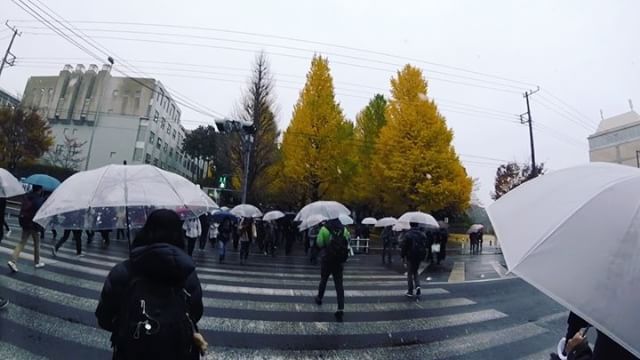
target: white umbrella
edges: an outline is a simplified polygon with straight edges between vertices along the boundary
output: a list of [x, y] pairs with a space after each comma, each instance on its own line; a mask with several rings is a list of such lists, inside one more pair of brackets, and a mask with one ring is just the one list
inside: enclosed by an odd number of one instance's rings
[[341, 215], [349, 215], [350, 211], [342, 204], [338, 202], [334, 201], [317, 201], [307, 205], [301, 209], [298, 213], [295, 218], [296, 221], [303, 221], [307, 218], [312, 215], [318, 214], [323, 216], [329, 219], [337, 219]]
[[21, 183], [8, 171], [0, 167], [0, 198], [8, 198], [19, 195], [26, 193]]
[[315, 214], [310, 216], [299, 225], [298, 230], [303, 231], [319, 224], [327, 220], [329, 220], [324, 216], [319, 214]]
[[408, 212], [403, 215], [397, 220], [410, 223], [416, 223], [428, 226], [430, 227], [439, 228], [438, 221], [430, 215], [426, 213], [418, 211], [414, 211], [412, 212]]
[[500, 243], [509, 270], [583, 318], [636, 356], [640, 356], [640, 332], [637, 327], [640, 317], [637, 306], [640, 301], [640, 239], [640, 201], [636, 194], [640, 193], [640, 170], [632, 167], [601, 163], [593, 163], [550, 173], [525, 183], [505, 195], [487, 209]]
[[396, 224], [398, 220], [392, 217], [385, 217], [378, 220], [377, 221], [375, 225], [375, 227], [383, 227], [392, 226]]
[[[66, 180], [48, 197], [33, 219], [45, 228], [49, 225], [53, 225], [68, 229], [110, 230], [119, 227], [118, 224], [126, 223], [131, 227], [143, 227], [147, 217], [153, 210], [161, 208], [174, 210], [184, 219], [197, 217], [217, 208], [216, 204], [194, 184], [181, 176], [149, 165], [109, 165], [96, 169], [77, 173]], [[126, 221], [121, 218], [126, 216]]]
[[467, 234], [475, 233], [480, 231], [480, 230], [484, 229], [484, 225], [480, 224], [472, 224], [468, 230], [467, 229]]
[[375, 218], [371, 217], [366, 217], [368, 218], [363, 219], [361, 223], [361, 224], [366, 225], [376, 225], [377, 221]]
[[270, 221], [279, 219], [285, 217], [285, 214], [280, 211], [276, 211], [278, 210], [274, 211], [271, 211], [264, 214], [263, 219], [265, 221]]
[[354, 224], [354, 220], [348, 215], [339, 215], [338, 219], [342, 224], [343, 225], [352, 225]]
[[247, 204], [241, 204], [236, 206], [230, 210], [231, 213], [240, 217], [249, 218], [258, 218], [262, 217], [262, 213], [258, 208], [253, 205]]
[[397, 232], [401, 231], [408, 230], [411, 228], [410, 223], [403, 221], [397, 221], [396, 224], [393, 225], [392, 230]]

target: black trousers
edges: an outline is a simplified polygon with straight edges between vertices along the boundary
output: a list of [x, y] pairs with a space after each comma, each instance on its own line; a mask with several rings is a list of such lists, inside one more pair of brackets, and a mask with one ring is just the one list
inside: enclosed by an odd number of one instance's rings
[[318, 298], [322, 299], [324, 295], [329, 276], [333, 277], [334, 284], [336, 292], [338, 305], [338, 310], [344, 310], [344, 298], [343, 275], [343, 263], [334, 263], [325, 261], [321, 261], [321, 278], [318, 291]]
[[81, 254], [82, 249], [81, 244], [82, 246], [81, 236], [82, 238], [82, 230], [70, 230], [66, 229], [65, 231], [64, 229], [63, 235], [60, 239], [55, 245], [56, 252], [66, 241], [67, 241], [71, 233], [73, 233], [73, 239], [75, 243], [76, 247], [76, 253], [77, 255]]
[[250, 246], [250, 242], [248, 241], [241, 241], [240, 244], [240, 259], [243, 260], [247, 260], [248, 258]]
[[187, 251], [189, 256], [192, 256], [195, 246], [196, 242], [196, 238], [187, 237]]
[[395, 249], [395, 246], [391, 245], [385, 245], [383, 246], [382, 255], [382, 262], [385, 263], [385, 256], [386, 254], [387, 262], [390, 263], [391, 263], [393, 250]]
[[409, 260], [407, 265], [407, 274], [408, 292], [412, 294], [414, 289], [420, 287], [420, 281], [418, 272], [420, 264], [420, 261]]

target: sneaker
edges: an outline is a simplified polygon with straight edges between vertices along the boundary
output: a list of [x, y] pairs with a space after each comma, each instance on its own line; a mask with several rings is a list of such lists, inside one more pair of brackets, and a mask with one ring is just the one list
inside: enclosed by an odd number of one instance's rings
[[322, 304], [322, 299], [320, 299], [317, 295], [314, 299], [315, 304], [319, 306], [323, 305]]
[[405, 293], [405, 296], [409, 298], [413, 298], [413, 292], [409, 292], [409, 291]]
[[45, 263], [41, 262], [38, 263], [33, 266], [36, 268], [43, 268], [45, 265]]
[[6, 236], [10, 236], [11, 234], [11, 230], [9, 230], [6, 232]]
[[55, 245], [52, 249], [52, 253], [53, 257], [57, 257], [58, 250], [55, 248]]
[[9, 302], [7, 299], [4, 299], [0, 298], [0, 310], [6, 308], [8, 306]]
[[7, 263], [8, 267], [12, 270], [11, 271], [15, 273], [19, 271], [18, 270], [16, 263], [12, 261], [10, 261]]
[[344, 312], [343, 310], [339, 310], [334, 313], [334, 317], [335, 316], [337, 322], [343, 322]]
[[76, 254], [77, 259], [78, 258], [86, 256], [85, 255], [81, 253], [80, 254]]
[[418, 298], [421, 294], [421, 289], [422, 288], [418, 287], [416, 289], [416, 296], [418, 296]]

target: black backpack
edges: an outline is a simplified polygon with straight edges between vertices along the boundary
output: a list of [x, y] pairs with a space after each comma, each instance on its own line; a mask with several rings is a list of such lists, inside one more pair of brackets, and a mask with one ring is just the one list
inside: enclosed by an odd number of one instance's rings
[[19, 216], [19, 225], [24, 228], [27, 227], [31, 227], [33, 224], [33, 219], [36, 213], [36, 206], [33, 199], [32, 195], [26, 195], [23, 199], [21, 205]]
[[349, 255], [348, 244], [348, 240], [344, 233], [344, 229], [340, 229], [339, 232], [335, 232], [327, 228], [329, 230], [331, 237], [330, 241], [326, 248], [326, 257], [328, 261], [333, 262], [339, 263], [343, 263], [347, 260]]
[[191, 359], [198, 350], [195, 346], [193, 336], [195, 331], [195, 327], [189, 316], [190, 294], [182, 287], [169, 287], [165, 284], [156, 282], [142, 277], [134, 277], [129, 283], [117, 322], [117, 329], [112, 338], [115, 354], [114, 358], [121, 359]]
[[427, 254], [427, 237], [418, 230], [410, 230], [409, 234], [410, 234], [412, 242], [411, 255], [414, 260], [420, 261], [424, 260]]

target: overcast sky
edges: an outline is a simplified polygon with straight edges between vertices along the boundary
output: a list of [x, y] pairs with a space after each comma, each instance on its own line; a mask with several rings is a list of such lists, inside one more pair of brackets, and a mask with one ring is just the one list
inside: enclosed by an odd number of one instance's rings
[[[269, 56], [276, 81], [279, 125], [286, 128], [314, 51], [329, 57], [338, 99], [350, 121], [377, 91], [388, 95], [389, 79], [403, 65], [409, 62], [424, 69], [431, 97], [435, 98], [455, 135], [454, 144], [470, 175], [481, 179], [480, 200], [488, 206], [496, 168], [501, 160], [530, 161], [528, 128], [515, 122], [517, 115], [527, 111], [522, 92], [540, 85], [541, 91], [532, 96], [532, 112], [535, 125], [536, 158], [553, 170], [589, 161], [586, 137], [595, 131], [602, 110], [606, 117], [629, 111], [628, 99], [634, 99], [640, 108], [640, 0], [595, 1], [591, 0], [485, 1], [379, 1], [375, 0], [205, 1], [114, 0], [98, 2], [60, 0], [43, 2], [67, 21], [158, 23], [166, 26], [148, 26], [105, 23], [73, 23], [117, 58], [124, 59], [146, 74], [157, 78], [175, 92], [206, 107], [199, 109], [214, 116], [230, 116], [245, 84], [256, 52], [264, 50]], [[56, 75], [65, 63], [98, 63], [92, 57], [46, 29], [12, 1], [0, 0], [1, 17], [25, 32], [15, 42], [12, 52], [17, 58], [15, 67], [5, 68], [0, 81], [0, 87], [15, 93], [22, 92], [29, 75]], [[211, 117], [182, 106], [186, 128], [211, 121]], [[9, 41], [10, 31], [0, 31], [0, 47], [3, 52]], [[20, 0], [33, 8], [37, 5], [49, 12], [38, 0]], [[117, 67], [132, 76], [132, 71], [121, 65]]]

